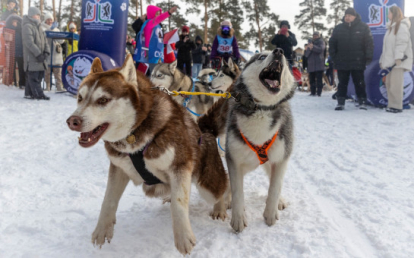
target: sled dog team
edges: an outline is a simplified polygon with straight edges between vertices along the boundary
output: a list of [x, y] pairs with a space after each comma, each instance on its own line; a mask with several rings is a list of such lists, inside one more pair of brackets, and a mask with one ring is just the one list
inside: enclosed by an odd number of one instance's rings
[[[162, 198], [166, 202], [170, 202], [175, 247], [184, 255], [191, 252], [196, 243], [189, 219], [190, 183], [194, 183], [199, 193], [213, 208], [210, 214], [213, 219], [227, 219], [227, 209], [231, 208], [231, 228], [240, 233], [247, 225], [245, 210], [243, 184], [244, 175], [262, 165], [270, 180], [265, 209], [263, 214], [266, 225], [272, 226], [279, 218], [279, 211], [285, 208], [286, 204], [281, 197], [282, 184], [293, 146], [293, 120], [288, 100], [293, 97], [295, 89], [294, 80], [281, 48], [271, 51], [254, 55], [242, 71], [231, 61], [222, 67], [220, 71], [208, 70], [200, 74], [198, 82], [194, 83], [177, 69], [176, 63], [156, 65], [150, 80], [135, 70], [132, 59], [129, 55], [122, 67], [114, 70], [104, 71], [98, 57], [93, 62], [90, 74], [82, 81], [78, 91], [77, 108], [66, 121], [70, 129], [79, 132], [79, 145], [86, 148], [94, 145], [102, 138], [110, 161], [107, 187], [97, 225], [92, 235], [92, 242], [99, 246], [112, 240], [118, 203], [129, 181], [133, 182], [135, 186], [141, 185], [146, 196]], [[156, 87], [164, 87], [170, 91], [231, 92], [231, 99], [220, 99], [204, 96], [193, 96], [190, 100], [185, 96], [172, 97]], [[217, 146], [216, 137], [225, 137], [223, 142], [228, 174], [223, 165]], [[211, 83], [208, 79], [212, 73], [216, 75]]]

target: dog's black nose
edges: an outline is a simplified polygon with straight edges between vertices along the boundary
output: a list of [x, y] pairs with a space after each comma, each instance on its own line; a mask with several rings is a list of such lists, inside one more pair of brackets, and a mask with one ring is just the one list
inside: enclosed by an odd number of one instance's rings
[[284, 53], [283, 49], [279, 48], [277, 48], [273, 50], [273, 54], [278, 55], [284, 55]]

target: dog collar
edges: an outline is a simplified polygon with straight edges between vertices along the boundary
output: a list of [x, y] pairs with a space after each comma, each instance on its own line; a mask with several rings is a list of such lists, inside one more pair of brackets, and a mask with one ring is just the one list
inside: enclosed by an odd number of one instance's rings
[[278, 133], [278, 130], [276, 133], [273, 137], [273, 138], [269, 140], [262, 145], [258, 146], [253, 144], [245, 137], [241, 131], [240, 132], [240, 133], [243, 139], [248, 146], [256, 153], [261, 165], [265, 163], [269, 160], [268, 157], [268, 151], [273, 144], [277, 137]]
[[245, 107], [250, 110], [254, 110], [254, 111], [258, 110], [267, 111], [275, 110], [277, 106], [278, 105], [266, 106], [257, 104], [251, 97], [243, 96], [242, 94], [235, 92], [231, 92], [231, 96], [235, 99], [236, 102], [238, 102]]

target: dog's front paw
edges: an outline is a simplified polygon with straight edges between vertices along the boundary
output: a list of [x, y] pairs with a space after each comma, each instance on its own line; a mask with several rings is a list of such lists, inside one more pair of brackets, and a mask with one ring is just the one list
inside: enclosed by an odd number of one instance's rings
[[176, 247], [179, 252], [184, 255], [190, 254], [192, 250], [196, 243], [196, 239], [192, 231], [190, 229], [190, 231], [186, 233], [182, 232], [178, 233], [174, 238]]
[[247, 228], [247, 222], [244, 213], [243, 213], [239, 215], [232, 214], [231, 225], [233, 229], [237, 232], [241, 232], [243, 231], [246, 226]]
[[282, 198], [280, 198], [279, 201], [278, 206], [278, 210], [284, 210], [286, 207], [287, 209], [288, 203]]
[[264, 210], [263, 216], [267, 225], [270, 226], [274, 225], [276, 222], [276, 220], [279, 220], [279, 214], [278, 209], [271, 210], [267, 209]]
[[91, 239], [94, 246], [98, 246], [101, 248], [104, 243], [105, 243], [105, 238], [110, 244], [110, 242], [113, 237], [113, 235], [115, 220], [111, 221], [107, 222], [109, 223], [99, 223], [98, 221], [98, 224], [92, 235], [92, 239]]

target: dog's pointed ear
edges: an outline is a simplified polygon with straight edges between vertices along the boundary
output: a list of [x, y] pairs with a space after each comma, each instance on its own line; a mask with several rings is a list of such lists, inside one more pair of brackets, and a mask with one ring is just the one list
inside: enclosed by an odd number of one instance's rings
[[177, 60], [175, 60], [175, 61], [169, 64], [169, 69], [172, 75], [173, 74], [174, 74], [177, 67]]
[[158, 64], [162, 64], [162, 62], [160, 58], [158, 61]]
[[228, 63], [222, 58], [221, 67], [222, 67]]
[[90, 73], [91, 74], [102, 72], [103, 72], [102, 64], [100, 59], [97, 56], [93, 61], [91, 68]]
[[228, 65], [231, 71], [234, 71], [235, 67], [234, 63], [231, 57], [230, 59], [229, 57], [228, 61]]
[[124, 77], [125, 81], [126, 81], [131, 84], [136, 86], [138, 85], [137, 80], [136, 70], [131, 55], [128, 55], [122, 67], [119, 71]]

